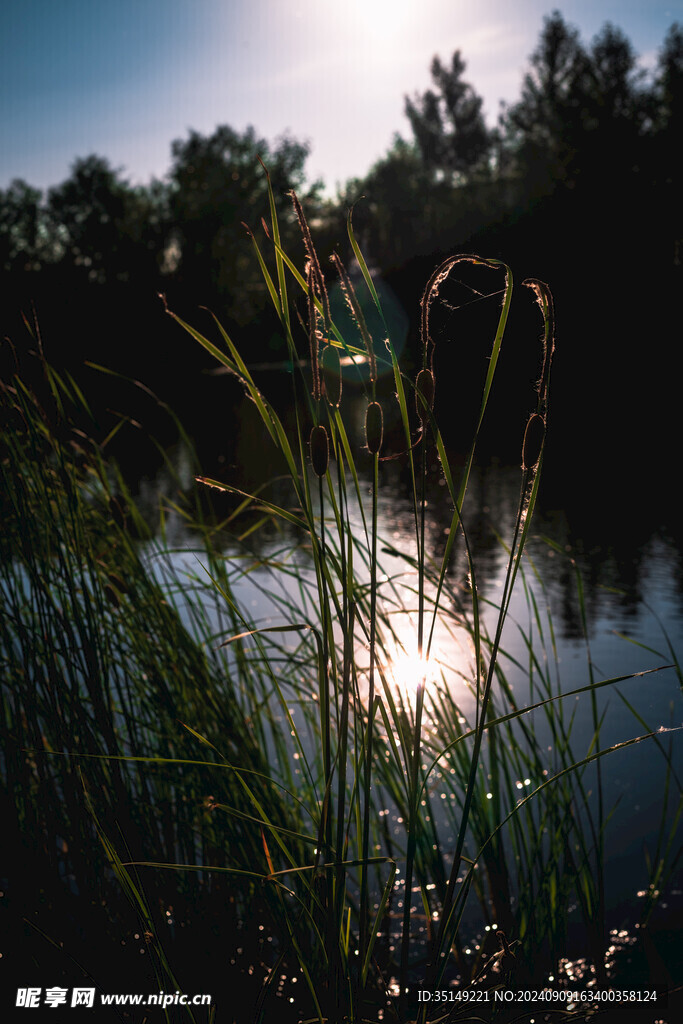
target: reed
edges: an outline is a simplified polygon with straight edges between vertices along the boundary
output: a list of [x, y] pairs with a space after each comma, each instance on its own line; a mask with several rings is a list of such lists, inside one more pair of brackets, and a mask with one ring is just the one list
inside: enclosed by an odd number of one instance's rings
[[[455, 959], [464, 978], [487, 975], [485, 964], [469, 965], [458, 938], [466, 900], [474, 888], [499, 935], [505, 964], [518, 966], [520, 981], [544, 948], [548, 970], [561, 955], [568, 892], [579, 891], [586, 922], [605, 919], [600, 877], [605, 810], [600, 804], [596, 822], [583, 779], [588, 765], [601, 762], [598, 719], [588, 751], [576, 752], [562, 712], [562, 698], [544, 673], [542, 697], [519, 708], [506, 674], [503, 635], [515, 583], [520, 574], [530, 602], [535, 600], [525, 578], [522, 560], [537, 497], [545, 443], [554, 339], [554, 311], [549, 288], [535, 279], [524, 282], [534, 293], [543, 321], [537, 401], [521, 439], [520, 502], [507, 546], [508, 562], [501, 600], [489, 625], [478, 602], [476, 572], [461, 514], [504, 337], [513, 289], [508, 266], [469, 255], [448, 258], [429, 280], [422, 302], [422, 366], [413, 382], [400, 370], [387, 332], [386, 344], [376, 349], [349, 275], [336, 255], [333, 259], [359, 337], [343, 337], [330, 318], [324, 278], [303, 209], [294, 201], [305, 242], [308, 270], [302, 274], [278, 244], [275, 219], [269, 227], [275, 275], [251, 236], [292, 353], [294, 349], [284, 270], [306, 299], [311, 360], [311, 458], [320, 489], [314, 506], [303, 445], [295, 438], [292, 448], [274, 409], [255, 383], [232, 340], [218, 327], [225, 347], [220, 349], [189, 325], [178, 322], [241, 380], [290, 467], [293, 499], [300, 502], [296, 523], [311, 544], [315, 574], [312, 666], [319, 657], [318, 673], [325, 690], [310, 708], [309, 728], [322, 753], [319, 803], [311, 809], [318, 836], [317, 858], [295, 872], [282, 865], [281, 874], [302, 885], [311, 913], [303, 928], [308, 935], [316, 908], [320, 913], [315, 960], [317, 975], [307, 975], [317, 1020], [366, 1020], [392, 991], [396, 997], [380, 1008], [385, 1018], [426, 1021], [429, 1008], [414, 1004], [414, 957], [425, 955], [425, 943], [416, 944], [414, 923], [418, 908], [429, 922], [424, 987], [437, 990]], [[504, 277], [501, 306], [471, 448], [456, 483], [434, 413], [435, 379], [430, 317], [432, 306], [449, 275], [463, 264], [473, 264]], [[386, 400], [396, 402], [413, 494], [415, 549], [407, 558], [417, 607], [413, 638], [396, 631], [393, 610], [404, 602], [379, 566], [378, 512]], [[444, 622], [471, 644], [473, 672], [468, 682], [475, 700], [474, 723], [466, 726], [451, 686], [428, 681], [434, 632]], [[339, 401], [338, 362], [332, 350], [368, 367], [365, 446], [370, 488], [369, 510], [361, 486], [363, 454], [347, 431]], [[427, 456], [435, 449], [453, 506], [451, 527], [442, 553], [426, 550]], [[391, 677], [392, 650], [414, 646], [421, 669], [411, 704], [397, 696]], [[435, 773], [452, 797], [454, 850], [446, 850], [428, 808]], [[542, 749], [524, 719], [531, 707], [543, 708], [562, 759], [557, 772], [548, 780]], [[402, 921], [398, 961], [379, 959], [377, 942], [391, 920], [387, 915], [401, 873]], [[404, 845], [382, 836], [376, 793], [385, 793], [405, 824]], [[450, 586], [447, 569], [460, 546], [472, 585], [466, 600]], [[370, 296], [383, 320], [381, 305], [348, 218], [349, 241]], [[334, 479], [312, 444], [328, 432], [337, 470]], [[389, 367], [396, 392], [378, 398], [377, 365]], [[531, 775], [544, 781], [520, 802], [515, 780]], [[293, 524], [291, 513], [253, 495], [254, 505]], [[327, 406], [322, 405], [318, 365], [332, 367]], [[353, 531], [349, 506], [355, 500], [363, 529], [360, 537]], [[530, 697], [539, 666], [529, 639]], [[590, 674], [584, 692], [593, 700], [602, 682]], [[550, 897], [532, 918], [525, 907], [537, 906], [540, 893]], [[417, 436], [408, 410], [412, 393], [418, 420]], [[485, 865], [485, 883], [473, 872], [478, 861]], [[566, 852], [570, 834], [578, 857]], [[204, 481], [230, 492], [231, 484]]]
[[[124, 955], [135, 931], [150, 938], [143, 948], [168, 986], [176, 981], [162, 950], [167, 907], [182, 917], [185, 906], [208, 914], [219, 889], [207, 876], [180, 874], [173, 886], [160, 881], [150, 902], [136, 869], [122, 867], [121, 859], [181, 862], [224, 861], [229, 848], [243, 863], [263, 859], [263, 844], [248, 822], [254, 801], [269, 803], [266, 749], [280, 737], [269, 735], [267, 717], [256, 713], [274, 671], [273, 665], [247, 663], [238, 644], [230, 661], [217, 649], [216, 628], [235, 632], [242, 620], [230, 604], [231, 584], [220, 559], [204, 545], [202, 561], [222, 594], [220, 607], [194, 572], [171, 560], [162, 536], [153, 539], [115, 465], [105, 458], [107, 438], [98, 446], [87, 435], [89, 412], [75, 384], [44, 365], [13, 373], [2, 382], [2, 485], [3, 527], [0, 560], [3, 753], [1, 771], [6, 834], [13, 839], [4, 849], [8, 907], [18, 933], [27, 928], [38, 948], [33, 958], [56, 980], [72, 967], [114, 992], [124, 976], [140, 984], [141, 967]], [[236, 878], [233, 900], [254, 898], [253, 886]], [[270, 808], [272, 827], [285, 827], [286, 804]], [[135, 900], [133, 913], [120, 901], [118, 879]], [[200, 507], [178, 505], [177, 511], [199, 523]]]
[[[166, 311], [241, 384], [287, 472], [288, 490], [280, 500], [266, 487], [252, 493], [195, 472], [204, 491], [232, 501], [227, 517], [207, 518], [201, 499], [178, 496], [165, 504], [192, 527], [199, 568], [191, 568], [151, 535], [105, 449], [79, 435], [70, 410], [83, 404], [72, 383], [45, 368], [51, 414], [16, 373], [3, 387], [4, 410], [16, 427], [7, 434], [2, 464], [11, 526], [0, 560], [4, 615], [0, 647], [7, 670], [1, 693], [11, 741], [2, 767], [18, 830], [49, 837], [54, 888], [66, 869], [94, 892], [104, 878], [112, 908], [115, 880], [122, 886], [147, 934], [159, 982], [188, 989], [177, 944], [164, 938], [156, 893], [166, 893], [217, 925], [216, 907], [228, 907], [220, 942], [236, 931], [257, 968], [248, 1020], [425, 1022], [440, 1014], [416, 998], [417, 987], [437, 991], [459, 979], [460, 989], [526, 984], [556, 969], [565, 951], [568, 899], [577, 898], [595, 962], [604, 963], [604, 833], [610, 809], [590, 797], [590, 775], [611, 752], [649, 739], [667, 766], [667, 794], [650, 879], [660, 890], [676, 863], [675, 830], [683, 805], [669, 742], [641, 721], [635, 738], [602, 749], [598, 693], [634, 678], [598, 679], [587, 648], [585, 685], [563, 693], [553, 653], [554, 630], [527, 547], [544, 457], [554, 339], [553, 299], [545, 283], [529, 280], [542, 321], [538, 394], [520, 442], [519, 500], [507, 537], [505, 582], [496, 605], [480, 597], [477, 565], [465, 526], [468, 489], [505, 334], [513, 290], [512, 272], [501, 262], [468, 255], [449, 257], [427, 283], [421, 305], [421, 365], [415, 377], [400, 369], [388, 330], [380, 345], [371, 336], [351, 277], [338, 258], [334, 263], [359, 335], [345, 338], [331, 318], [326, 283], [302, 206], [293, 198], [307, 253], [303, 270], [283, 251], [272, 195], [265, 250], [250, 236], [295, 367], [299, 363], [290, 290], [299, 298], [310, 368], [293, 382], [294, 428], [290, 432], [217, 317], [211, 321], [216, 340]], [[439, 427], [435, 397], [448, 389], [436, 378], [431, 310], [449, 275], [471, 266], [490, 276], [502, 298], [471, 444], [462, 466], [452, 466]], [[412, 492], [414, 548], [400, 553], [380, 536], [378, 511], [387, 466], [401, 458]], [[427, 543], [428, 470], [436, 457], [453, 512], [441, 551]], [[357, 377], [366, 394], [365, 436], [357, 438], [345, 420], [341, 357], [366, 369]], [[593, 734], [588, 744], [576, 736], [566, 702], [582, 695], [593, 704]], [[465, 943], [466, 906], [475, 898], [492, 943], [473, 952]], [[240, 597], [246, 580], [267, 593], [275, 612], [266, 625], [253, 619]], [[348, 218], [349, 241], [366, 290], [386, 328], [379, 298]], [[265, 524], [282, 524], [286, 540], [254, 554], [246, 546]], [[398, 662], [412, 658], [415, 685], [410, 696], [397, 685]], [[517, 629], [528, 657], [524, 665], [508, 651], [506, 637]], [[556, 760], [552, 768], [535, 728], [538, 721], [550, 732]], [[511, 621], [514, 588], [524, 595], [527, 623]], [[443, 645], [468, 652], [464, 669], [443, 660]], [[298, 978], [291, 1006], [282, 996], [282, 975]], [[513, 675], [528, 682], [528, 701], [521, 705]], [[576, 576], [578, 608], [588, 636], [581, 580]], [[399, 835], [388, 830], [387, 807], [403, 825]], [[467, 573], [466, 589], [449, 570], [456, 561]], [[68, 852], [53, 850], [68, 832]]]

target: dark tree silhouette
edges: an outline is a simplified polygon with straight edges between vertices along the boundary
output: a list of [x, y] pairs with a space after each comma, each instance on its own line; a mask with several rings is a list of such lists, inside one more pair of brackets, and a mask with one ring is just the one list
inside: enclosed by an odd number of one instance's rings
[[528, 189], [541, 193], [551, 190], [559, 184], [573, 186], [576, 174], [576, 158], [583, 129], [584, 108], [583, 103], [585, 82], [588, 71], [588, 56], [580, 41], [578, 30], [567, 25], [560, 13], [556, 11], [545, 20], [539, 43], [530, 58], [531, 66], [523, 81], [520, 100], [505, 112], [501, 123], [505, 137], [506, 171], [526, 180]]
[[[285, 247], [301, 263], [305, 256], [287, 192], [294, 187], [304, 202], [322, 259], [338, 240], [347, 208], [355, 203], [353, 224], [369, 260], [393, 282], [408, 307], [417, 309], [423, 283], [441, 252], [478, 251], [510, 260], [520, 274], [534, 273], [552, 282], [565, 317], [592, 324], [593, 334], [575, 331], [576, 383], [588, 360], [594, 370], [610, 359], [607, 345], [591, 343], [602, 322], [606, 338], [621, 314], [632, 328], [638, 308], [650, 331], [655, 314], [665, 319], [665, 300], [647, 304], [648, 296], [675, 294], [683, 254], [683, 208], [681, 200], [679, 138], [683, 133], [683, 28], [674, 24], [665, 39], [655, 72], [643, 75], [631, 44], [619, 29], [607, 24], [589, 44], [556, 11], [545, 20], [517, 102], [507, 109], [496, 132], [486, 127], [480, 98], [465, 78], [466, 65], [459, 50], [448, 60], [432, 59], [432, 88], [404, 100], [411, 140], [398, 137], [364, 177], [349, 181], [335, 202], [320, 200], [319, 184], [307, 185], [305, 171], [308, 145], [286, 136], [269, 143], [250, 128], [243, 133], [223, 124], [207, 136], [194, 131], [173, 143], [169, 178], [136, 188], [101, 155], [76, 160], [67, 179], [44, 195], [21, 180], [0, 191], [0, 266], [3, 276], [3, 309], [13, 316], [35, 303], [40, 320], [71, 365], [86, 358], [108, 363], [159, 365], [171, 349], [159, 328], [158, 291], [166, 292], [171, 308], [187, 315], [206, 304], [232, 329], [238, 321], [254, 359], [270, 358], [282, 341], [243, 221], [259, 235], [261, 216], [269, 217], [266, 179], [259, 156], [270, 171]], [[599, 282], [600, 303], [589, 309], [586, 281]], [[630, 390], [638, 396], [646, 374], [642, 371]], [[270, 258], [273, 248], [260, 234], [265, 257]], [[634, 282], [625, 302], [623, 276]], [[68, 319], [68, 335], [57, 326]]]
[[15, 179], [6, 190], [0, 190], [0, 268], [6, 273], [39, 270], [45, 249], [46, 237], [44, 212], [42, 208], [42, 192], [32, 187], [21, 179]]
[[47, 209], [50, 237], [51, 259], [73, 267], [76, 272], [90, 282], [102, 284], [128, 280], [140, 273], [143, 266], [150, 270], [160, 256], [165, 228], [163, 211], [164, 201], [163, 187], [154, 184], [148, 189], [135, 189], [123, 178], [120, 170], [114, 170], [106, 159], [95, 154], [75, 161], [69, 178], [49, 191]]
[[677, 23], [669, 30], [659, 55], [655, 84], [653, 109], [654, 133], [652, 179], [655, 184], [656, 200], [653, 205], [658, 221], [667, 228], [662, 244], [673, 268], [680, 274], [680, 269], [683, 264], [683, 207], [680, 141], [683, 136], [683, 26]]
[[676, 22], [669, 30], [658, 58], [656, 86], [655, 86], [657, 105], [656, 127], [661, 132], [669, 132], [675, 146], [680, 139], [683, 128], [683, 26]]
[[430, 90], [412, 99], [405, 97], [405, 110], [426, 167], [441, 173], [454, 184], [467, 181], [488, 169], [494, 138], [493, 133], [487, 128], [482, 111], [482, 101], [471, 85], [462, 79], [466, 65], [459, 50], [452, 55], [450, 66], [443, 64], [437, 55], [433, 59], [430, 72], [437, 91]]
[[611, 123], [635, 122], [637, 127], [642, 127], [646, 112], [641, 86], [645, 73], [637, 68], [637, 57], [631, 43], [621, 30], [608, 22], [593, 41], [590, 49], [587, 79], [587, 94], [593, 102], [591, 112], [595, 123], [589, 127], [605, 128]]
[[576, 171], [585, 177], [590, 175], [590, 183], [604, 196], [605, 187], [612, 190], [630, 179], [634, 172], [638, 172], [646, 152], [643, 140], [651, 128], [649, 96], [644, 86], [645, 72], [638, 68], [636, 52], [622, 31], [607, 23], [591, 44], [583, 94], [584, 113], [582, 121], [583, 131], [579, 153], [580, 161]]
[[180, 275], [184, 284], [194, 282], [197, 300], [210, 301], [214, 295], [227, 302], [232, 316], [244, 322], [264, 305], [265, 285], [253, 257], [242, 222], [255, 230], [268, 210], [266, 177], [258, 159], [262, 159], [269, 171], [277, 205], [286, 231], [291, 203], [285, 193], [294, 188], [308, 203], [316, 197], [320, 187], [319, 182], [304, 194], [305, 182], [304, 165], [310, 148], [285, 135], [271, 146], [250, 127], [242, 134], [223, 124], [208, 137], [192, 130], [187, 139], [173, 141], [170, 179], [172, 184], [171, 207], [176, 236]]
[[591, 190], [595, 197], [607, 187], [612, 190], [639, 167], [647, 148], [642, 142], [652, 123], [652, 104], [632, 45], [619, 28], [606, 24], [587, 49], [581, 42], [577, 30], [567, 25], [557, 10], [545, 20], [539, 43], [531, 58], [531, 68], [524, 79], [520, 101], [507, 110], [503, 120], [508, 172], [524, 181], [528, 195], [540, 195], [563, 189]]
[[342, 208], [354, 207], [353, 216], [354, 229], [369, 258], [380, 257], [385, 266], [400, 264], [416, 252], [428, 250], [439, 228], [439, 217], [445, 192], [450, 196], [451, 190], [436, 182], [434, 172], [425, 163], [417, 144], [408, 142], [397, 133], [390, 148], [384, 156], [373, 165], [365, 177], [353, 179], [347, 183], [337, 199]]

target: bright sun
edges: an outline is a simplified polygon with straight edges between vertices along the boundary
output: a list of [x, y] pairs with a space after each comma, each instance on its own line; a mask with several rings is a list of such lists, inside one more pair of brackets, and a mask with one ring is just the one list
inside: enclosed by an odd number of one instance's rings
[[376, 39], [395, 39], [404, 29], [407, 23], [415, 11], [414, 0], [353, 0], [344, 6], [344, 18], [349, 18], [358, 33]]

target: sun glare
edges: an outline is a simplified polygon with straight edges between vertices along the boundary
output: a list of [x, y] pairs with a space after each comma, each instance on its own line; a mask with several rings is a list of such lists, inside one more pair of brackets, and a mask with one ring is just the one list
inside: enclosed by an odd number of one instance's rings
[[350, 19], [357, 31], [374, 39], [394, 39], [402, 33], [410, 19], [415, 13], [415, 6], [413, 0], [354, 0], [344, 6], [345, 17]]
[[380, 668], [383, 679], [395, 695], [408, 707], [415, 707], [417, 695], [421, 687], [426, 706], [431, 707], [445, 688], [457, 704], [469, 710], [471, 702], [470, 681], [473, 677], [473, 670], [468, 653], [462, 643], [462, 639], [450, 634], [434, 638], [428, 658], [421, 657], [417, 648], [416, 634], [406, 629], [403, 633], [403, 640], [396, 639], [386, 644], [380, 662]]
[[435, 683], [437, 676], [437, 667], [434, 661], [420, 656], [417, 650], [412, 650], [396, 646], [389, 658], [386, 668], [387, 676], [402, 696], [412, 702], [420, 686], [429, 687], [430, 683]]

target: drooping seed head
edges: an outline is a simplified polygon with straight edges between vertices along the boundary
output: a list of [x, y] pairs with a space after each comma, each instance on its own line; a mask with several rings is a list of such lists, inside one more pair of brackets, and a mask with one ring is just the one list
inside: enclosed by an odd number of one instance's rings
[[379, 402], [373, 402], [368, 405], [365, 422], [366, 438], [367, 447], [371, 454], [377, 454], [381, 449], [383, 437], [383, 417], [382, 408]]
[[341, 401], [342, 387], [342, 379], [339, 349], [329, 343], [322, 352], [321, 357], [325, 395], [329, 404], [334, 407], [338, 407]]
[[317, 425], [311, 430], [310, 439], [310, 445], [311, 459], [314, 472], [317, 477], [323, 477], [327, 471], [329, 460], [329, 447], [328, 434], [324, 425]]
[[524, 436], [522, 454], [522, 469], [526, 471], [534, 468], [537, 464], [540, 458], [545, 435], [545, 422], [543, 416], [537, 413], [533, 413], [530, 417], [527, 423]]
[[416, 380], [416, 406], [417, 412], [424, 429], [429, 419], [429, 411], [433, 409], [435, 388], [435, 380], [433, 372], [428, 368], [423, 368], [418, 374]]

